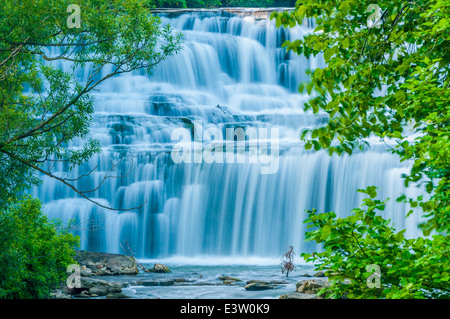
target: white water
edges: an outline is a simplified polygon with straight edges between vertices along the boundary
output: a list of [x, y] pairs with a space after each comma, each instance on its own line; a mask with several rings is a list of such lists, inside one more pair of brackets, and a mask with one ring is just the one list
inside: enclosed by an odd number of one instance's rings
[[[98, 166], [98, 170], [78, 183], [79, 189], [93, 189], [125, 150], [133, 156], [121, 164], [119, 175], [131, 171], [126, 177], [107, 180], [102, 187], [90, 195], [106, 205], [123, 208], [145, 205], [137, 211], [117, 212], [102, 209], [80, 198], [65, 186], [44, 176], [44, 185], [34, 193], [44, 201], [47, 214], [67, 221], [75, 218], [80, 222], [77, 233], [81, 238], [81, 249], [122, 253], [120, 243], [127, 240], [139, 258], [167, 258], [172, 261], [188, 260], [192, 263], [233, 260], [244, 262], [250, 258], [261, 261], [278, 259], [291, 244], [297, 253], [314, 251], [316, 246], [304, 242], [306, 210], [316, 208], [319, 212], [334, 211], [345, 217], [352, 208], [360, 206], [363, 196], [355, 191], [370, 185], [380, 186], [380, 198], [390, 197], [391, 201], [383, 215], [391, 218], [398, 228], [407, 228], [410, 236], [415, 235], [417, 220], [410, 218], [405, 220], [406, 208], [393, 200], [405, 190], [400, 175], [408, 171], [406, 164], [400, 164], [397, 158], [385, 152], [385, 145], [375, 141], [367, 152], [349, 156], [330, 157], [324, 152], [305, 151], [299, 139], [301, 129], [321, 125], [327, 118], [323, 115], [316, 116], [302, 111], [302, 106], [307, 97], [296, 92], [297, 85], [306, 79], [304, 71], [322, 64], [320, 57], [309, 59], [285, 52], [280, 45], [286, 39], [295, 39], [312, 30], [307, 24], [291, 29], [276, 29], [273, 21], [237, 16], [222, 12], [189, 12], [179, 15], [162, 15], [164, 23], [169, 23], [184, 34], [185, 46], [181, 53], [161, 64], [151, 77], [136, 73], [107, 80], [96, 95], [96, 113], [91, 136], [100, 140], [103, 151], [82, 168], [73, 172], [74, 176]], [[261, 174], [262, 163], [188, 163], [174, 164], [169, 153], [178, 140], [171, 140], [171, 133], [178, 128], [189, 128], [193, 120], [201, 121], [204, 128], [215, 127], [224, 132], [226, 127], [279, 128], [280, 146], [278, 171], [274, 174]], [[80, 145], [81, 141], [75, 141], [72, 146]], [[83, 78], [83, 71], [76, 75]]]

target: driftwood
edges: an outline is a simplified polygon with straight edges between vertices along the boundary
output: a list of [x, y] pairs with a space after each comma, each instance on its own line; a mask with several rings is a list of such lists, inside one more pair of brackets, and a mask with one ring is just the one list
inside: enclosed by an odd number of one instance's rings
[[124, 248], [121, 242], [120, 245], [122, 249], [125, 253], [128, 256], [133, 259], [136, 264], [145, 272], [151, 273], [152, 271], [147, 269], [147, 268], [140, 263], [139, 263], [135, 257], [133, 252], [129, 245], [128, 241], [126, 242], [127, 248]]
[[283, 254], [282, 259], [281, 267], [282, 266], [281, 270], [283, 274], [286, 270], [286, 277], [288, 277], [289, 273], [295, 269], [295, 266], [293, 262], [294, 257], [295, 253], [293, 252], [293, 248], [294, 247], [290, 246], [287, 252]]

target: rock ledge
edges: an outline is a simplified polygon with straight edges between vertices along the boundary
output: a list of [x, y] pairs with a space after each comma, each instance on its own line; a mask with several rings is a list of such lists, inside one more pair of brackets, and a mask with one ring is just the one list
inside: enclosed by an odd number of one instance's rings
[[92, 276], [115, 275], [135, 275], [139, 273], [139, 269], [135, 261], [130, 257], [124, 255], [108, 253], [84, 251], [80, 249], [74, 258], [80, 265], [82, 267], [81, 274], [85, 277]]

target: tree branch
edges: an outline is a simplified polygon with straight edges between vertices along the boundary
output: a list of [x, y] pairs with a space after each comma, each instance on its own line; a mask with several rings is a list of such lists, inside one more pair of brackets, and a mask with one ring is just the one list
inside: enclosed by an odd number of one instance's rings
[[19, 157], [12, 153], [5, 150], [0, 147], [0, 152], [1, 152], [29, 167], [43, 174], [59, 181], [70, 188], [82, 197], [94, 204], [105, 209], [115, 211], [126, 211], [137, 210], [143, 207], [147, 202], [146, 200], [142, 205], [136, 207], [123, 209], [119, 209], [110, 207], [103, 205], [96, 201], [86, 196], [83, 192], [79, 191], [76, 187], [69, 183], [63, 178], [57, 177], [59, 176], [54, 175], [48, 171], [44, 170], [37, 166], [32, 164], [29, 162]]
[[139, 262], [137, 260], [135, 257], [133, 252], [128, 243], [128, 241], [126, 241], [127, 247], [128, 248], [124, 248], [121, 242], [120, 244], [121, 248], [122, 248], [126, 255], [133, 259], [140, 268], [144, 270], [144, 272], [152, 273], [150, 272], [153, 272], [149, 270], [145, 267]]

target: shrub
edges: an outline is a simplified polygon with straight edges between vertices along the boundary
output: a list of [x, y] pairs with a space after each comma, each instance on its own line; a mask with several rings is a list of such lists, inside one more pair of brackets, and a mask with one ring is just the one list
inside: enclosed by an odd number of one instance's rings
[[67, 279], [66, 269], [68, 265], [76, 263], [73, 258], [74, 254], [74, 249], [78, 244], [79, 238], [69, 233], [68, 228], [64, 227], [60, 221], [49, 220], [42, 210], [40, 201], [27, 196], [16, 202], [12, 203], [6, 208], [0, 211], [0, 298], [18, 298], [22, 299], [39, 298], [49, 298], [50, 292]]

